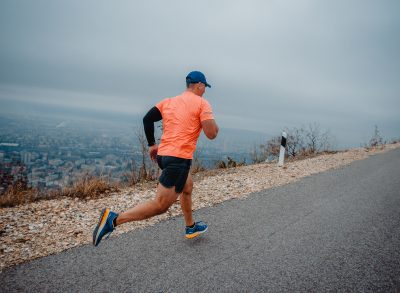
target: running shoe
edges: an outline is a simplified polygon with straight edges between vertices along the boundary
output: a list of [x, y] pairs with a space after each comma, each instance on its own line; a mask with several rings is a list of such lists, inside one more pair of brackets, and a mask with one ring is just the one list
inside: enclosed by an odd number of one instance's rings
[[103, 209], [100, 216], [99, 221], [93, 233], [93, 243], [96, 247], [97, 246], [105, 235], [109, 234], [106, 239], [110, 236], [114, 229], [113, 220], [119, 215], [116, 213], [111, 211], [109, 208], [104, 208], [106, 209]]
[[195, 223], [194, 227], [186, 227], [186, 233], [185, 237], [188, 239], [190, 239], [194, 238], [207, 231], [208, 227], [204, 222], [200, 221], [199, 222], [195, 222]]

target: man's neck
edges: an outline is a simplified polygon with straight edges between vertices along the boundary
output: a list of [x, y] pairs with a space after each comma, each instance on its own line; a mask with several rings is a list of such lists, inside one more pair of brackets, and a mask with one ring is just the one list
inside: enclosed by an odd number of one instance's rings
[[198, 91], [195, 89], [191, 88], [187, 88], [186, 91], [190, 92], [198, 96], [203, 96], [201, 95], [200, 95]]

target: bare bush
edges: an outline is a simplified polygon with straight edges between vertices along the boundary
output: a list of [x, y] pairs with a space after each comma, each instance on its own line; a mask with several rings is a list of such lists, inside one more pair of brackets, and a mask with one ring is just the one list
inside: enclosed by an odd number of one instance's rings
[[109, 183], [103, 178], [96, 177], [86, 174], [82, 179], [75, 183], [74, 183], [72, 187], [67, 187], [62, 189], [60, 196], [74, 197], [83, 199], [86, 198], [94, 198], [102, 196], [111, 192], [115, 192], [119, 190], [118, 185]]
[[215, 164], [215, 168], [218, 169], [233, 168], [241, 166], [245, 166], [246, 164], [245, 158], [240, 162], [235, 161], [234, 159], [228, 156], [227, 157], [227, 162], [226, 162], [223, 160], [218, 160]]
[[138, 170], [136, 162], [134, 158], [132, 158], [130, 163], [128, 165], [128, 169], [129, 171], [124, 172], [121, 178], [121, 182], [128, 185], [128, 186], [132, 186], [136, 185], [139, 181], [139, 180]]
[[113, 192], [119, 191], [119, 188], [117, 184], [113, 184], [102, 178], [96, 177], [86, 174], [82, 179], [75, 183], [70, 187], [66, 187], [60, 190], [59, 189], [53, 190], [41, 190], [34, 188], [30, 188], [25, 185], [18, 183], [9, 186], [5, 193], [0, 196], [0, 207], [11, 207], [41, 200], [59, 198], [63, 196], [84, 199], [101, 197]]
[[321, 151], [328, 151], [330, 147], [330, 136], [329, 131], [321, 131], [320, 126], [320, 125], [314, 122], [309, 124], [308, 127], [305, 132], [305, 142], [306, 146], [305, 150], [310, 152], [313, 153], [317, 153]]
[[159, 172], [158, 165], [151, 161], [148, 154], [149, 149], [147, 145], [147, 140], [144, 131], [142, 127], [135, 127], [135, 134], [139, 144], [139, 151], [141, 155], [141, 159], [139, 167], [137, 171], [136, 170], [136, 165], [133, 165], [133, 172], [136, 171], [137, 173], [137, 177], [134, 173], [131, 177], [131, 182], [135, 182], [135, 184], [138, 182], [156, 180], [158, 176]]
[[38, 190], [33, 188], [28, 188], [18, 183], [17, 184], [11, 185], [8, 187], [4, 194], [0, 195], [0, 207], [11, 207], [24, 204], [31, 202], [36, 201], [42, 198], [40, 195]]
[[215, 163], [215, 167], [218, 169], [223, 169], [227, 168], [227, 166], [225, 162], [223, 161], [225, 160], [220, 160]]
[[279, 156], [280, 149], [281, 143], [281, 136], [276, 136], [274, 137], [273, 137], [267, 141], [267, 150], [268, 156], [272, 156], [275, 157]]
[[305, 130], [302, 128], [293, 128], [287, 130], [287, 147], [286, 145], [287, 152], [287, 156], [291, 157], [295, 157], [301, 153], [304, 149]]
[[141, 154], [141, 163], [139, 169], [139, 180], [146, 179], [147, 177], [147, 160], [148, 152], [147, 141], [142, 127], [136, 127], [135, 131], [135, 135], [138, 141], [140, 154]]
[[236, 160], [235, 162], [231, 157], [230, 159], [229, 155], [227, 158], [228, 162], [227, 166], [229, 167], [227, 168], [232, 168], [237, 166]]
[[[286, 152], [285, 156], [291, 158], [305, 157], [323, 151], [328, 151], [331, 146], [331, 137], [328, 131], [321, 131], [319, 124], [313, 123], [309, 124], [307, 128], [302, 127], [300, 128], [285, 128], [285, 132], [287, 133], [286, 148]], [[266, 146], [265, 158], [271, 157], [275, 158], [279, 156], [281, 144], [281, 136], [275, 136], [267, 141]]]
[[380, 132], [377, 125], [375, 125], [374, 132], [373, 136], [372, 137], [369, 142], [369, 148], [375, 148], [383, 145], [384, 144], [383, 139], [380, 134]]

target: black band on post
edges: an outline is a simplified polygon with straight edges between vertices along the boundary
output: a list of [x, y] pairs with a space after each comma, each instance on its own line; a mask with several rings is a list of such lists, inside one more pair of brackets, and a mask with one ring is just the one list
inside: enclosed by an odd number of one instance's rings
[[282, 137], [281, 142], [281, 146], [285, 148], [286, 148], [287, 139], [283, 136]]

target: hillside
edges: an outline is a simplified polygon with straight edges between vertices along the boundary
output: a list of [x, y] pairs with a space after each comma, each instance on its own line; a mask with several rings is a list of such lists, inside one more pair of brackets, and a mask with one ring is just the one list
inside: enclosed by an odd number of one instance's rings
[[[93, 229], [97, 221], [100, 210], [104, 207], [109, 207], [116, 211], [122, 211], [141, 201], [155, 197], [155, 183], [145, 186], [138, 186], [134, 188], [129, 188], [99, 199], [84, 200], [65, 198], [42, 201], [16, 207], [0, 209], [0, 247], [1, 269], [40, 257], [60, 252], [68, 248], [91, 243]], [[400, 147], [399, 143], [372, 150], [357, 149], [331, 154], [325, 154], [302, 160], [286, 163], [282, 169], [274, 163], [268, 163], [197, 173], [194, 177], [193, 209], [195, 210], [220, 203], [227, 200], [238, 198], [244, 198], [254, 192], [290, 183], [309, 175], [344, 166], [356, 160], [361, 160], [373, 155]], [[181, 214], [179, 204], [174, 204], [167, 213], [161, 216], [141, 222], [126, 224], [117, 228], [112, 237], [136, 229], [145, 227]], [[178, 237], [183, 236], [183, 228], [182, 232], [176, 231]]]

